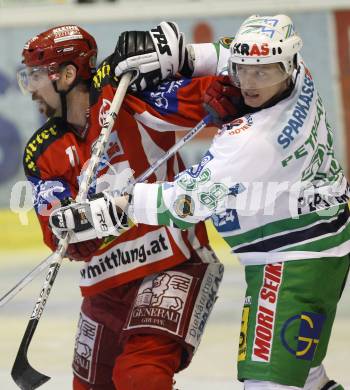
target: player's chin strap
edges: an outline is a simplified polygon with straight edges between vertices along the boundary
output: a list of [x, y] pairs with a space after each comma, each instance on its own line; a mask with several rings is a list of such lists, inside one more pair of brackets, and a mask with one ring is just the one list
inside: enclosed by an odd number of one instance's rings
[[62, 113], [61, 114], [62, 119], [66, 122], [69, 123], [71, 128], [76, 136], [80, 139], [84, 139], [87, 132], [87, 130], [89, 126], [88, 119], [87, 122], [83, 128], [81, 128], [73, 124], [68, 122], [67, 113], [67, 96], [70, 91], [80, 83], [82, 82], [82, 81], [81, 77], [77, 77], [69, 88], [65, 91], [58, 90], [57, 83], [56, 81], [52, 81], [53, 86], [56, 93], [60, 96], [61, 108]]
[[82, 81], [80, 77], [76, 77], [74, 81], [66, 91], [62, 90], [58, 90], [57, 83], [57, 81], [52, 81], [53, 86], [55, 91], [60, 97], [62, 114], [61, 115], [64, 121], [68, 123], [67, 116], [67, 96], [70, 91], [74, 88]]

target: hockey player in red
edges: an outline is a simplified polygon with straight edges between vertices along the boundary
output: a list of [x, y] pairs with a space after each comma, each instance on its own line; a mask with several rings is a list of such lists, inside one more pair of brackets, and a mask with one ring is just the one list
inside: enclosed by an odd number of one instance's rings
[[[204, 224], [200, 223], [193, 229], [186, 232], [171, 228], [140, 225], [132, 227], [121, 236], [75, 242], [73, 237], [66, 254], [70, 259], [83, 261], [80, 286], [84, 297], [79, 320], [73, 364], [74, 376], [73, 389], [118, 390], [144, 389], [153, 390], [171, 390], [174, 373], [187, 367], [198, 345], [205, 325], [214, 303], [224, 269], [209, 247]], [[138, 73], [131, 87], [137, 92], [147, 87], [156, 86], [160, 80], [174, 75], [178, 70], [186, 68], [182, 38], [175, 24], [164, 22], [149, 32], [123, 34], [114, 54], [95, 69], [97, 47], [94, 38], [80, 27], [73, 25], [58, 26], [36, 36], [27, 42], [23, 50], [23, 68], [18, 75], [19, 83], [23, 90], [30, 93], [41, 113], [49, 117], [47, 121], [31, 138], [25, 147], [23, 164], [26, 175], [33, 186], [35, 207], [42, 229], [45, 243], [53, 250], [57, 242], [49, 227], [48, 219], [53, 207], [65, 199], [76, 197], [82, 169], [89, 158], [117, 87], [113, 69], [120, 61], [120, 48], [131, 50], [127, 45], [137, 44], [135, 48], [154, 56], [154, 69], [147, 68], [147, 76], [143, 77]], [[205, 114], [201, 104], [201, 96], [212, 80], [212, 76], [191, 82], [187, 79], [171, 80], [164, 83], [154, 92], [126, 96], [114, 126], [91, 193], [99, 192], [109, 186], [109, 180], [119, 179], [121, 188], [131, 174], [137, 177], [175, 143], [175, 131], [186, 130], [194, 126]], [[150, 181], [171, 181], [174, 175], [184, 168], [180, 158], [177, 154], [155, 172]], [[159, 37], [164, 40], [160, 46]]]

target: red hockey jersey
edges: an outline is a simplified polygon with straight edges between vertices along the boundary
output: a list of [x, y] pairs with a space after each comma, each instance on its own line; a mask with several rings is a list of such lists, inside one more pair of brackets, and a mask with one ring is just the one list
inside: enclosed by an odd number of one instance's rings
[[[140, 95], [126, 95], [113, 129], [95, 181], [90, 191], [99, 192], [110, 185], [124, 187], [118, 180], [125, 182], [132, 169], [135, 178], [142, 173], [167, 150], [175, 143], [175, 131], [182, 131], [190, 129], [206, 115], [202, 107], [201, 98], [213, 77], [191, 79], [182, 79], [164, 82], [156, 90], [144, 92]], [[109, 76], [109, 65], [103, 62], [94, 78], [90, 96], [90, 125], [84, 138], [79, 137], [71, 125], [60, 118], [51, 118], [29, 140], [24, 153], [24, 167], [27, 178], [33, 184], [34, 204], [42, 229], [45, 243], [51, 248], [55, 247], [53, 235], [48, 226], [48, 219], [52, 204], [69, 196], [76, 197], [82, 168], [91, 155], [91, 151], [97, 139], [115, 93], [114, 82]], [[190, 251], [208, 243], [204, 224], [200, 223], [194, 229], [184, 232], [178, 229], [141, 225], [135, 226], [121, 236], [106, 239], [89, 263], [82, 264], [80, 284], [83, 296], [91, 295], [182, 263], [190, 257]], [[170, 159], [151, 176], [149, 182], [171, 180], [174, 175], [183, 169], [183, 164], [178, 155]]]

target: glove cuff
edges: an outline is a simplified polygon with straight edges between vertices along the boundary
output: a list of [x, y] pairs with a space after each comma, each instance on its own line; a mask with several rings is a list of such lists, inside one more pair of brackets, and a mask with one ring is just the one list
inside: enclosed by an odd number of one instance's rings
[[[150, 30], [150, 34], [153, 41], [160, 65], [162, 80], [175, 75], [183, 65], [185, 50], [183, 35], [179, 31], [177, 24], [173, 22], [167, 22], [163, 21], [154, 28]], [[177, 46], [174, 42], [178, 42]]]
[[[105, 191], [103, 193], [105, 201], [107, 205], [111, 222], [115, 228], [118, 233], [120, 233], [120, 230], [126, 230], [134, 225], [133, 221], [129, 218], [127, 209], [124, 210], [117, 205], [116, 206], [114, 198], [109, 192]], [[129, 200], [131, 197], [129, 194]]]

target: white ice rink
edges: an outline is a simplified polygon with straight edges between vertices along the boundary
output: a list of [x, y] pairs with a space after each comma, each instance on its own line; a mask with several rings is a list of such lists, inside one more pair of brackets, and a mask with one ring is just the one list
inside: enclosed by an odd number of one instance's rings
[[[190, 367], [184, 372], [177, 376], [177, 387], [181, 390], [228, 390], [243, 389], [235, 379], [235, 364], [241, 312], [241, 304], [244, 293], [243, 269], [232, 259], [232, 266], [227, 264], [220, 296], [208, 325], [200, 347]], [[78, 264], [65, 261], [58, 276], [49, 300], [29, 349], [29, 362], [38, 370], [53, 378], [40, 388], [49, 390], [69, 390], [71, 386], [71, 376], [70, 369], [77, 316], [80, 304], [80, 295], [78, 287]], [[13, 390], [18, 389], [10, 377], [11, 368], [34, 303], [41, 288], [45, 272], [0, 311], [0, 390]], [[350, 290], [348, 285], [340, 304], [327, 359], [326, 366], [329, 376], [337, 380], [344, 385], [346, 389], [350, 389]], [[26, 252], [14, 254], [1, 252], [0, 270], [1, 278], [0, 292], [1, 296], [35, 265], [45, 257], [45, 252]], [[228, 257], [224, 252], [221, 256]]]

